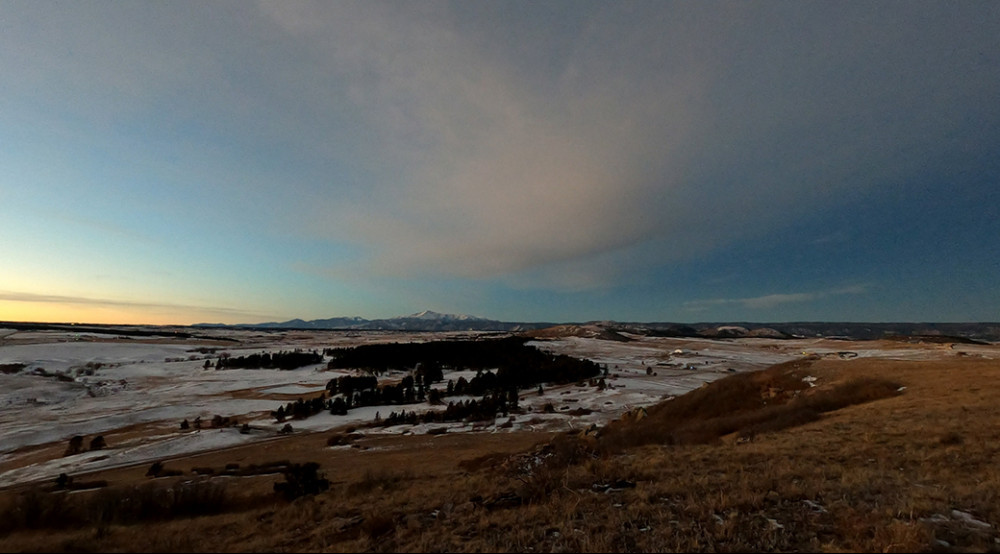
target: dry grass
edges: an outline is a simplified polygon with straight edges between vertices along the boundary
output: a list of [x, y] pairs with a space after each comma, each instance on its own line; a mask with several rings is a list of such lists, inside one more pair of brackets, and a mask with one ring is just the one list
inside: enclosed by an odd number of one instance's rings
[[602, 434], [599, 446], [607, 451], [619, 451], [625, 448], [648, 444], [701, 444], [714, 442], [735, 432], [743, 439], [751, 439], [759, 433], [772, 432], [817, 421], [822, 413], [899, 394], [900, 383], [880, 377], [861, 376], [815, 388], [804, 380], [812, 377], [807, 370], [818, 358], [808, 358], [776, 365], [764, 371], [733, 375], [729, 378], [713, 382], [672, 401], [662, 403], [650, 409], [646, 418], [634, 423], [611, 424]]
[[[275, 458], [319, 461], [332, 483], [328, 491], [286, 503], [266, 491], [280, 475], [240, 477], [242, 500], [237, 510], [195, 517], [19, 530], [0, 537], [3, 551], [211, 551], [226, 552], [551, 551], [805, 551], [848, 552], [991, 551], [1000, 547], [1000, 471], [995, 463], [1000, 450], [1000, 363], [987, 358], [954, 358], [939, 361], [805, 360], [750, 375], [734, 375], [650, 410], [649, 417], [634, 424], [610, 426], [595, 440], [555, 436], [543, 447], [533, 447], [539, 435], [451, 435], [358, 441], [371, 449], [325, 447], [326, 437], [296, 438], [310, 443], [276, 452], [277, 444], [257, 462]], [[185, 460], [192, 466], [217, 466], [225, 458]], [[251, 451], [228, 452], [229, 459], [253, 460]], [[801, 380], [815, 375], [816, 388]], [[190, 468], [172, 460], [169, 467]], [[115, 483], [114, 474], [99, 476]]]

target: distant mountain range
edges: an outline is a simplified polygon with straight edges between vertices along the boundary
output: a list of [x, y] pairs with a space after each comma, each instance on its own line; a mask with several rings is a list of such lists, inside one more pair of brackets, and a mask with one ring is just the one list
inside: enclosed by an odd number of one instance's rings
[[359, 317], [339, 317], [311, 320], [294, 319], [282, 322], [271, 322], [255, 324], [226, 325], [218, 324], [197, 324], [193, 327], [230, 327], [272, 329], [374, 330], [427, 331], [504, 331], [513, 332], [547, 327], [554, 324], [541, 322], [527, 323], [505, 322], [461, 314], [445, 314], [427, 310], [413, 314], [383, 319], [375, 319], [371, 320]]
[[[823, 322], [755, 323], [743, 322], [687, 323], [599, 321], [586, 323], [609, 331], [658, 336], [718, 338], [766, 337], [771, 338], [820, 337], [866, 340], [885, 338], [922, 338], [926, 340], [945, 340], [949, 337], [986, 341], [1000, 341], [1000, 323], [905, 323]], [[539, 330], [560, 325], [552, 322], [506, 322], [468, 315], [438, 313], [433, 311], [423, 311], [413, 314], [383, 319], [367, 319], [359, 317], [339, 317], [311, 320], [294, 319], [288, 321], [238, 325], [198, 324], [191, 327], [228, 327], [272, 329], [427, 331], [496, 331], [515, 332]]]
[[836, 339], [866, 340], [881, 339], [933, 342], [1000, 342], [1000, 322], [915, 323], [911, 322], [881, 323], [853, 322], [801, 322], [767, 323], [732, 322], [697, 323], [592, 321], [582, 323], [568, 322], [504, 322], [480, 317], [424, 311], [410, 315], [371, 320], [359, 317], [339, 317], [306, 321], [301, 319], [278, 322], [233, 325], [205, 323], [186, 326], [120, 325], [68, 323], [0, 322], [0, 329], [31, 330], [59, 330], [77, 332], [113, 333], [125, 336], [173, 336], [179, 338], [193, 337], [196, 329], [234, 329], [400, 331], [472, 331], [523, 332], [539, 338], [569, 336], [579, 336], [624, 341], [630, 340], [629, 335], [659, 336], [685, 338], [805, 338], [822, 337]]

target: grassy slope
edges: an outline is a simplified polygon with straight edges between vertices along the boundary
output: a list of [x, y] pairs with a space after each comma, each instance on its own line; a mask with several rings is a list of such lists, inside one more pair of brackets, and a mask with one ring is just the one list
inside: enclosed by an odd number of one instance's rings
[[[2, 551], [707, 551], [982, 551], [998, 548], [1000, 472], [994, 463], [1000, 450], [1000, 364], [995, 360], [953, 357], [946, 361], [812, 360], [782, 365], [754, 375], [736, 375], [649, 410], [649, 417], [634, 423], [609, 426], [596, 437], [577, 440], [561, 435], [546, 449], [534, 449], [539, 435], [408, 437], [364, 443], [381, 449], [326, 449], [323, 434], [275, 443], [268, 452], [237, 451], [167, 463], [179, 469], [238, 461], [285, 459], [320, 462], [333, 483], [326, 492], [287, 503], [267, 494], [275, 475], [229, 480], [227, 512], [215, 515], [129, 525], [90, 523], [74, 528], [19, 531], [0, 537]], [[146, 480], [143, 467], [101, 476], [114, 484]], [[812, 409], [813, 415], [783, 419], [791, 405]], [[846, 397], [864, 402], [832, 410], [829, 399]], [[817, 387], [808, 387], [800, 378], [817, 376]], [[16, 504], [15, 490], [5, 500]]]

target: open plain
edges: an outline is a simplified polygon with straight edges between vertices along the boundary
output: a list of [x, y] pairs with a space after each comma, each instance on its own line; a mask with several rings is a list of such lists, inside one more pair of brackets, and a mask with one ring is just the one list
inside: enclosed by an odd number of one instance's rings
[[[674, 338], [608, 331], [594, 324], [535, 332], [524, 343], [551, 356], [566, 355], [598, 364], [599, 378], [520, 389], [517, 405], [491, 418], [385, 423], [394, 411], [443, 412], [447, 403], [471, 398], [446, 396], [443, 403], [358, 406], [339, 416], [326, 409], [299, 419], [277, 420], [272, 411], [295, 400], [328, 397], [330, 379], [367, 374], [363, 368], [332, 368], [332, 349], [376, 344], [498, 340], [511, 333], [416, 333], [200, 329], [192, 335], [129, 336], [49, 330], [0, 332], [0, 419], [0, 508], [3, 512], [0, 546], [4, 551], [835, 551], [985, 551], [1000, 548], [1000, 477], [994, 463], [1000, 446], [1000, 345], [946, 340], [846, 340], [821, 338]], [[217, 369], [218, 359], [295, 350], [320, 354], [323, 361], [294, 369]], [[436, 389], [462, 378], [470, 380], [484, 369], [446, 367]], [[400, 367], [377, 373], [380, 386], [401, 382], [419, 368]]]

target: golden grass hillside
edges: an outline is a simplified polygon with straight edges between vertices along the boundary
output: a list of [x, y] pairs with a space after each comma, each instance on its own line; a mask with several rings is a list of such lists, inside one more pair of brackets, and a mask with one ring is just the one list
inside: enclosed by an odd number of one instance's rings
[[[851, 552], [990, 551], [1000, 549], [1000, 468], [1000, 361], [983, 357], [945, 355], [930, 361], [807, 358], [754, 373], [736, 374], [646, 410], [646, 416], [618, 422], [588, 433], [455, 435], [359, 439], [351, 446], [326, 447], [329, 436], [345, 437], [341, 431], [275, 441], [265, 448], [239, 449], [164, 462], [180, 476], [153, 478], [145, 465], [76, 478], [108, 481], [110, 486], [96, 491], [50, 491], [51, 485], [3, 490], [0, 544], [2, 551], [101, 551], [333, 552], [452, 551], [581, 552], [594, 551], [800, 551]], [[317, 462], [326, 489], [290, 501], [274, 493], [273, 484], [293, 481], [294, 474], [246, 472], [242, 475], [219, 476], [227, 464], [264, 471], [268, 461], [292, 464]], [[194, 468], [212, 468], [214, 474], [194, 474]]]

